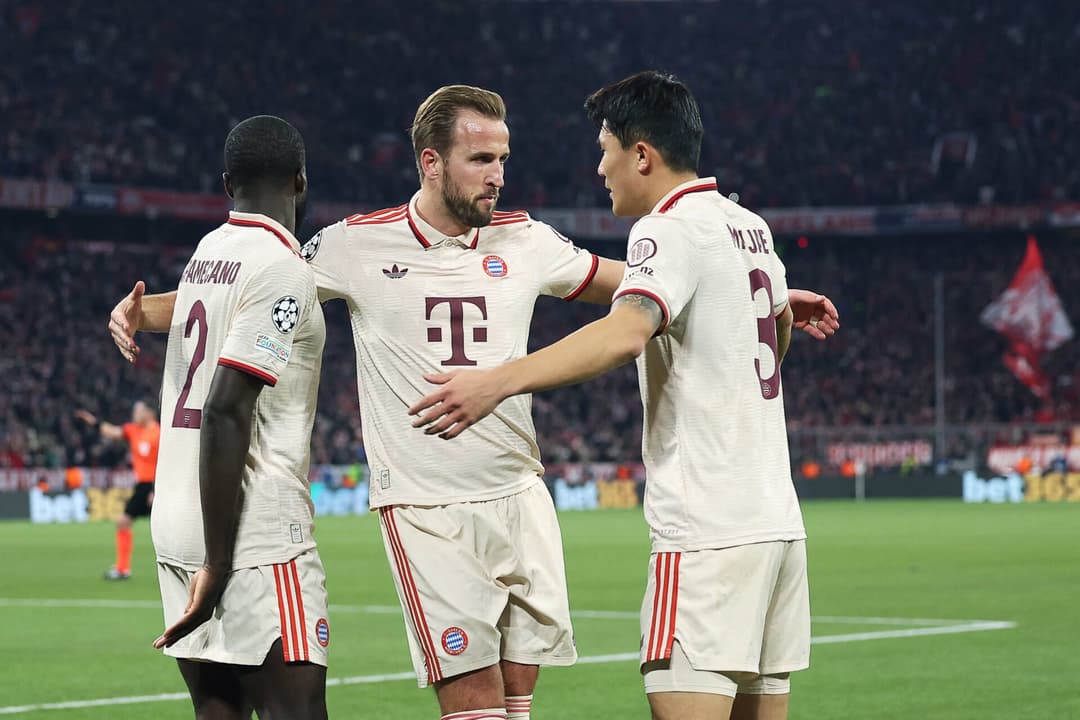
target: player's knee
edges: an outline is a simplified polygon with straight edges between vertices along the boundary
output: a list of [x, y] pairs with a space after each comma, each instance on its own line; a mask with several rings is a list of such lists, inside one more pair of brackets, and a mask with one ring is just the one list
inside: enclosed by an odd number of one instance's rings
[[739, 694], [762, 695], [779, 695], [790, 694], [790, 672], [770, 675], [754, 675], [737, 683]]

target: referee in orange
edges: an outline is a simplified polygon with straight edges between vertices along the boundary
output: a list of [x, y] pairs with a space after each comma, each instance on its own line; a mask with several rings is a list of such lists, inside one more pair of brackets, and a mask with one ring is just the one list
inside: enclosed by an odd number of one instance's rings
[[124, 512], [116, 522], [116, 564], [104, 574], [105, 580], [125, 580], [131, 577], [131, 557], [133, 545], [132, 525], [136, 517], [149, 516], [152, 503], [160, 433], [160, 428], [155, 410], [149, 403], [141, 400], [135, 403], [132, 409], [132, 421], [120, 426], [98, 420], [96, 416], [85, 410], [78, 410], [74, 413], [77, 418], [97, 428], [102, 437], [115, 441], [126, 440], [129, 444], [136, 484], [134, 492], [125, 507]]

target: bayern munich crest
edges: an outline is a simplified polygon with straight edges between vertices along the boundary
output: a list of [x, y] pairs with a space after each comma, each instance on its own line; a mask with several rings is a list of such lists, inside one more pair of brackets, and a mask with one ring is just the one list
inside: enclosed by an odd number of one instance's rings
[[458, 627], [451, 627], [446, 629], [442, 635], [441, 642], [445, 651], [451, 655], [459, 655], [467, 649], [468, 645], [468, 637], [464, 630]]
[[276, 328], [283, 333], [289, 333], [294, 329], [298, 321], [299, 313], [299, 308], [297, 298], [290, 296], [286, 296], [279, 299], [274, 305], [272, 311], [272, 320]]
[[508, 266], [505, 260], [496, 255], [488, 255], [483, 260], [483, 267], [486, 274], [491, 277], [498, 278], [505, 277], [508, 273]]
[[321, 618], [317, 621], [316, 628], [316, 637], [319, 644], [324, 647], [328, 646], [330, 637], [328, 622], [325, 618]]

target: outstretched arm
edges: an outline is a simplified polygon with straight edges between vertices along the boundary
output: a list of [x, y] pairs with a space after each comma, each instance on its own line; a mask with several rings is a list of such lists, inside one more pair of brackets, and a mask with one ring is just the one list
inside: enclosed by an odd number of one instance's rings
[[154, 648], [168, 647], [191, 632], [211, 617], [223, 592], [232, 569], [233, 555], [242, 503], [241, 487], [244, 467], [249, 447], [255, 403], [263, 386], [262, 381], [242, 371], [220, 366], [216, 370], [203, 410], [200, 434], [200, 490], [206, 552], [204, 564], [193, 578], [188, 606], [183, 616], [154, 642]]
[[167, 332], [170, 328], [176, 296], [176, 291], [167, 293], [145, 296], [145, 282], [138, 281], [131, 292], [116, 305], [110, 314], [109, 329], [114, 342], [124, 357], [130, 362], [134, 362], [140, 350], [134, 340], [136, 331]]
[[101, 436], [110, 440], [117, 441], [125, 439], [123, 427], [103, 421], [99, 422], [96, 416], [85, 410], [81, 409], [74, 412], [74, 416], [89, 425], [96, 426]]
[[828, 297], [811, 291], [798, 289], [788, 289], [789, 307], [792, 312], [793, 327], [802, 331], [819, 340], [824, 340], [833, 335], [840, 328], [838, 312], [835, 306]]
[[598, 262], [596, 274], [587, 286], [576, 299], [580, 301], [599, 304], [610, 305], [614, 294], [622, 282], [625, 266], [624, 262], [597, 256]]
[[501, 401], [509, 396], [546, 390], [582, 382], [629, 362], [638, 356], [663, 322], [663, 312], [653, 299], [637, 294], [628, 294], [617, 299], [608, 315], [587, 325], [556, 343], [512, 362], [490, 370], [446, 373], [425, 377], [429, 381], [442, 386], [410, 407], [409, 415], [420, 415], [413, 424], [417, 428], [426, 426], [425, 433], [451, 439], [492, 412]]

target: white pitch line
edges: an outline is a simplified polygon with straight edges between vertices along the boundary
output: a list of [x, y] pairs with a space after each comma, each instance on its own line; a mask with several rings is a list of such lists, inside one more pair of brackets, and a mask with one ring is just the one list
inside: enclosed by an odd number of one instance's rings
[[[879, 631], [815, 637], [811, 639], [811, 644], [831, 644], [897, 638], [989, 631], [1015, 628], [1017, 623], [1009, 621], [970, 621], [952, 625]], [[164, 693], [164, 694], [106, 698], [87, 700], [0, 707], [0, 716], [45, 710], [58, 710], [183, 700], [190, 698], [187, 693]], [[335, 686], [377, 683], [412, 679], [416, 676], [411, 672], [327, 679], [327, 686]], [[640, 656], [636, 652], [579, 657], [578, 664], [592, 664], [638, 660]], [[870, 620], [882, 620], [882, 618], [870, 618]]]

